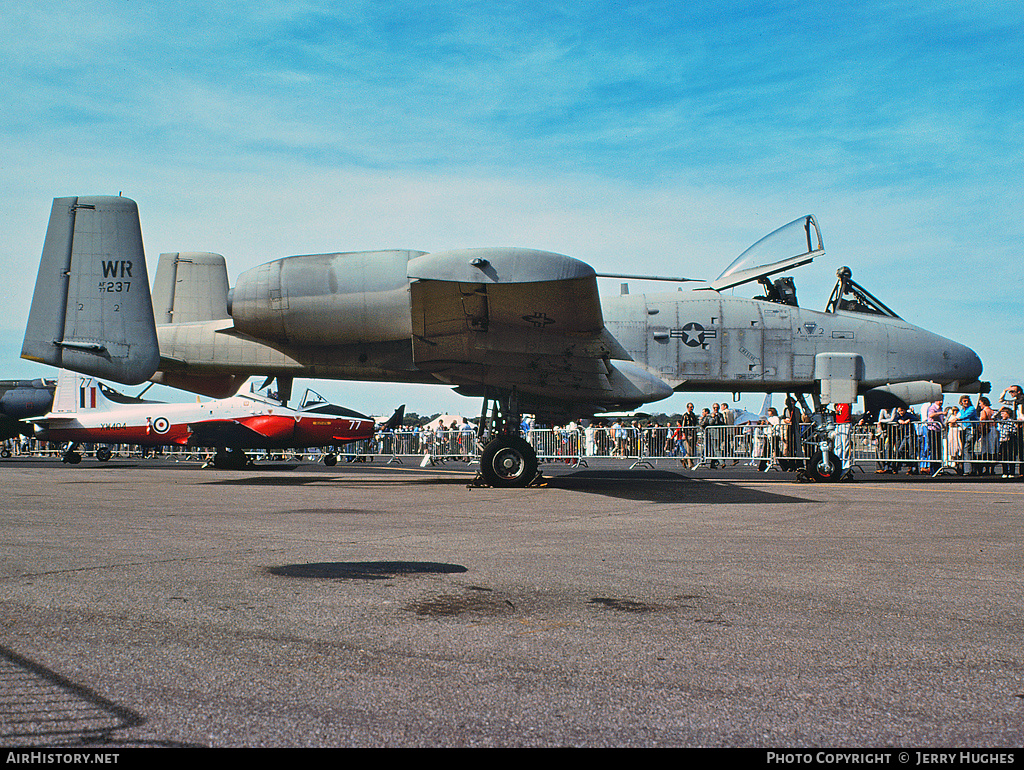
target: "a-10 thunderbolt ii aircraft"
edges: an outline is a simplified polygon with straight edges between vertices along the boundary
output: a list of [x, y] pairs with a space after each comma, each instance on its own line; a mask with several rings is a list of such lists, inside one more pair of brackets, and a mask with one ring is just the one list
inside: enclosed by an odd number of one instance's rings
[[[250, 461], [244, 449], [275, 449], [317, 447], [335, 447], [372, 437], [377, 426], [373, 418], [329, 403], [313, 391], [308, 390], [299, 409], [288, 408], [275, 399], [251, 393], [200, 403], [163, 403], [122, 395], [92, 378], [63, 370], [57, 380], [52, 411], [32, 420], [37, 438], [67, 445], [61, 456], [66, 463], [76, 464], [82, 460], [77, 448], [80, 443], [123, 444], [146, 446], [180, 446], [217, 448], [212, 463], [216, 468], [243, 469]], [[405, 408], [401, 406], [383, 428], [390, 429], [401, 421]], [[112, 456], [108, 447], [102, 447], [97, 450], [96, 458], [106, 462]], [[325, 464], [336, 464], [337, 454], [330, 452], [324, 455]]]
[[[533, 413], [541, 420], [562, 420], [636, 408], [680, 390], [810, 393], [817, 402], [852, 402], [858, 394], [885, 392], [914, 404], [930, 400], [942, 391], [978, 392], [981, 360], [971, 349], [907, 323], [855, 282], [844, 268], [824, 313], [799, 307], [791, 278], [771, 278], [825, 253], [814, 217], [804, 216], [754, 244], [717, 279], [695, 291], [598, 297], [597, 277], [651, 277], [598, 274], [590, 265], [568, 256], [520, 248], [484, 248], [428, 253], [404, 250], [308, 255], [278, 259], [243, 272], [229, 291], [223, 256], [203, 253], [161, 254], [151, 300], [137, 206], [129, 198], [61, 197], [53, 203], [22, 353], [23, 357], [129, 384], [150, 380], [219, 397], [233, 392], [252, 374], [275, 376], [284, 395], [294, 377], [451, 384], [462, 394], [483, 398], [481, 474], [493, 486], [526, 486], [536, 475], [537, 455], [520, 434], [519, 414]], [[754, 280], [764, 287], [764, 295], [748, 300], [721, 293]]]

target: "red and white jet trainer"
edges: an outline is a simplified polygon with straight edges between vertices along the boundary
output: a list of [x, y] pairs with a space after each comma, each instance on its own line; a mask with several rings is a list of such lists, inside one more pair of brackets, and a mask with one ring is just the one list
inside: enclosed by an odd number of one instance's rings
[[[57, 384], [52, 412], [34, 420], [37, 438], [54, 442], [72, 442], [64, 454], [64, 462], [77, 463], [82, 458], [75, 450], [78, 443], [123, 444], [149, 446], [173, 446], [216, 447], [218, 451], [213, 463], [218, 467], [243, 467], [249, 460], [241, 450], [319, 447], [333, 447], [372, 437], [377, 425], [372, 417], [318, 400], [293, 410], [274, 400], [251, 393], [203, 403], [175, 404], [142, 400], [125, 396], [89, 377], [62, 370]], [[110, 458], [109, 451], [96, 455], [103, 460]], [[388, 424], [401, 419], [399, 409]], [[324, 458], [330, 465], [333, 454]]]

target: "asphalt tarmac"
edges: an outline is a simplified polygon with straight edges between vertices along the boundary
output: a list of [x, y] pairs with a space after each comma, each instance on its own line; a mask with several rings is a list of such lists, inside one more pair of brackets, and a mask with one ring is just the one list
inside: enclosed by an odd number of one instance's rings
[[244, 471], [221, 471], [151, 460], [61, 463], [17, 459], [0, 462], [3, 520], [0, 571], [0, 744], [42, 746], [503, 746], [1018, 747], [1024, 744], [1024, 561], [1021, 544], [1024, 485], [1020, 480], [858, 476], [854, 483], [802, 484], [790, 474], [738, 470], [686, 472], [670, 465], [634, 470], [610, 460], [583, 470], [545, 464], [546, 485], [517, 491], [467, 487], [475, 474], [466, 466], [271, 464]]

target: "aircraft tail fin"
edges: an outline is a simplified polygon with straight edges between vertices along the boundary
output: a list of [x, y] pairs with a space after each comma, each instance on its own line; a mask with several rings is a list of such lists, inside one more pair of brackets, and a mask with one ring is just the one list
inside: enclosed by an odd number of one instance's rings
[[51, 414], [58, 415], [68, 415], [100, 409], [109, 409], [112, 405], [105, 395], [97, 380], [63, 368], [58, 375]]
[[137, 206], [127, 198], [104, 196], [57, 198], [53, 203], [22, 349], [23, 358], [127, 384], [138, 384], [150, 378], [159, 366], [159, 352]]
[[175, 324], [225, 319], [230, 317], [227, 310], [228, 298], [228, 278], [225, 260], [222, 255], [203, 252], [165, 253], [160, 255], [152, 295], [156, 324]]
[[393, 415], [378, 429], [382, 431], [392, 431], [401, 426], [404, 420], [405, 406], [404, 403], [394, 411]]

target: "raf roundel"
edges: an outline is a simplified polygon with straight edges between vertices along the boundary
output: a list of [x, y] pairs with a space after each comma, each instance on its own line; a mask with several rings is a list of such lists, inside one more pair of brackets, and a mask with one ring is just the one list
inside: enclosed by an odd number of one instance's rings
[[169, 430], [170, 424], [167, 418], [163, 417], [158, 417], [152, 421], [152, 425], [153, 431], [159, 434], [164, 434]]

